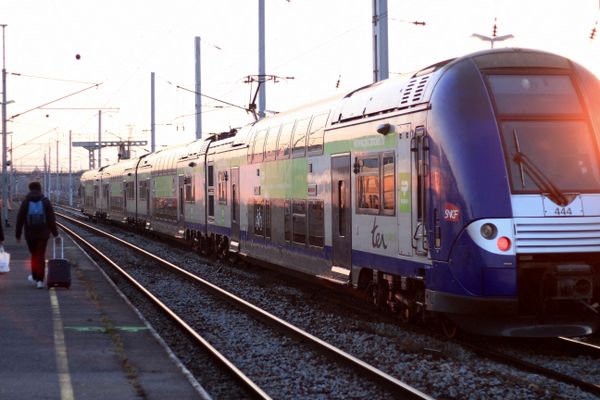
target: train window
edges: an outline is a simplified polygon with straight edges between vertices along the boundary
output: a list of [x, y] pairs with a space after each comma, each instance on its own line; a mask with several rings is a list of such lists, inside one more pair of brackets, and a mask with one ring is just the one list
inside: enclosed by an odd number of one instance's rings
[[294, 200], [292, 204], [292, 222], [293, 238], [293, 242], [299, 244], [306, 244], [306, 204], [305, 200]]
[[395, 215], [396, 190], [395, 183], [395, 158], [394, 153], [381, 153], [357, 158], [356, 163], [359, 172], [356, 174], [357, 200], [357, 213], [361, 214], [390, 215]]
[[210, 164], [207, 167], [207, 180], [206, 189], [208, 200], [207, 199], [208, 211], [208, 218], [210, 221], [214, 221], [215, 204], [214, 173], [214, 165]]
[[208, 198], [208, 215], [209, 219], [214, 220], [214, 208], [215, 210], [214, 202], [214, 195], [209, 195]]
[[264, 159], [264, 148], [267, 131], [266, 128], [262, 130], [258, 131], [255, 137], [254, 141], [252, 161], [253, 163], [262, 162]]
[[291, 240], [291, 214], [292, 216], [291, 201], [289, 200], [285, 200], [284, 205], [284, 237], [285, 241], [290, 242]]
[[394, 215], [395, 211], [395, 162], [393, 154], [383, 154], [382, 161], [383, 189], [382, 187], [383, 195], [382, 197], [383, 201], [383, 213], [387, 215]]
[[265, 154], [264, 161], [268, 161], [275, 160], [278, 150], [277, 145], [280, 128], [280, 125], [269, 128], [265, 145]]
[[133, 182], [126, 182], [125, 185], [126, 198], [129, 199], [135, 199], [134, 186]]
[[264, 200], [264, 235], [267, 239], [271, 237], [271, 204], [269, 200]]
[[324, 247], [324, 202], [320, 200], [309, 201], [309, 224], [308, 228], [309, 240], [309, 244], [313, 246], [320, 247]]
[[195, 199], [193, 187], [193, 182], [192, 177], [185, 177], [184, 180], [184, 191], [185, 201], [188, 202], [194, 202]]
[[379, 164], [379, 156], [375, 157], [371, 156], [367, 158], [359, 159], [360, 171], [357, 175], [357, 192], [358, 208], [360, 212], [370, 214], [379, 214], [380, 206], [380, 187]]
[[346, 209], [347, 206], [346, 203], [346, 185], [344, 180], [338, 180], [338, 225], [338, 235], [345, 238], [347, 230]]
[[140, 200], [144, 200], [147, 198], [147, 194], [148, 182], [146, 181], [140, 181], [138, 187], [138, 192], [139, 198]]
[[526, 115], [571, 114], [581, 114], [582, 110], [577, 94], [569, 76], [563, 75], [489, 75], [488, 79], [495, 104], [498, 113], [506, 115]]
[[252, 163], [253, 158], [254, 140], [255, 136], [256, 138], [256, 131], [251, 131], [249, 135], [250, 138], [248, 142], [248, 148], [247, 161], [248, 163]]
[[306, 153], [306, 139], [310, 118], [305, 118], [297, 121], [295, 126], [293, 136], [292, 157], [295, 158], [300, 157], [304, 157]]
[[177, 199], [169, 197], [155, 197], [153, 200], [153, 215], [156, 217], [165, 219], [176, 220], [177, 218]]
[[310, 129], [308, 140], [308, 146], [307, 150], [309, 155], [319, 155], [323, 154], [324, 136], [324, 130], [329, 114], [329, 112], [314, 116], [311, 124]]
[[513, 193], [572, 193], [597, 191], [600, 186], [600, 165], [596, 151], [592, 150], [596, 148], [596, 141], [587, 123], [582, 120], [516, 120], [504, 121], [500, 125], [506, 153], [506, 160], [511, 181]]
[[294, 122], [289, 122], [291, 123], [284, 124], [281, 129], [280, 135], [279, 135], [277, 159], [288, 159], [290, 156], [290, 143], [294, 126]]
[[207, 174], [208, 175], [207, 180], [208, 178], [207, 186], [210, 187], [214, 186], [214, 166], [212, 165], [208, 165]]
[[220, 204], [227, 204], [227, 172], [225, 171], [219, 171], [218, 174], [217, 190], [218, 200]]
[[263, 201], [260, 199], [254, 199], [254, 235], [264, 236], [265, 232], [265, 215]]

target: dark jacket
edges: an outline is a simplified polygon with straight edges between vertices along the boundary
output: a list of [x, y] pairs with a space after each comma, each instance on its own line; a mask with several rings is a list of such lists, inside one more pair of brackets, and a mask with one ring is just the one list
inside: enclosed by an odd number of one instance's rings
[[[17, 216], [15, 237], [19, 240], [24, 227], [25, 240], [48, 239], [51, 232], [54, 236], [58, 236], [55, 214], [51, 202], [39, 191], [30, 191], [27, 195], [25, 199], [21, 204]], [[29, 201], [38, 201], [42, 198], [46, 220], [46, 225], [31, 227], [27, 224], [27, 218], [29, 203]]]
[[[0, 240], [2, 243], [5, 239], [3, 230], [2, 225], [3, 225], [0, 217]], [[2, 211], [1, 207], [0, 209], [0, 213]]]

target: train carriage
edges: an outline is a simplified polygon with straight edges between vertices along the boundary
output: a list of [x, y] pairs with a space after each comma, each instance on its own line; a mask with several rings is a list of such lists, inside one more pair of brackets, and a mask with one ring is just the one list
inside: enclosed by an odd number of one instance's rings
[[163, 149], [147, 157], [148, 164], [150, 164], [149, 197], [146, 201], [150, 208], [148, 213], [149, 217], [146, 224], [146, 229], [173, 237], [177, 237], [178, 233], [182, 231], [184, 226], [184, 222], [180, 214], [178, 186], [179, 188], [179, 178], [177, 172], [177, 163], [180, 157], [185, 151], [185, 145], [179, 145]]
[[435, 64], [416, 73], [368, 85], [341, 96], [264, 119], [231, 135], [217, 135], [188, 145], [176, 162], [169, 161], [165, 150], [146, 157], [152, 168], [152, 205], [157, 210], [164, 199], [175, 218], [158, 225], [155, 210], [151, 226], [155, 231], [187, 240], [205, 249], [236, 253], [367, 291], [375, 306], [390, 308], [406, 321], [431, 316], [439, 317], [447, 328], [459, 326], [473, 333], [508, 336], [579, 336], [598, 331], [600, 298], [600, 85], [597, 77], [570, 60], [550, 53], [521, 49], [500, 49], [476, 53]]
[[99, 179], [99, 173], [97, 169], [85, 171], [80, 178], [79, 194], [82, 200], [82, 205], [81, 210], [83, 214], [91, 218], [95, 216], [96, 210], [96, 203], [98, 200], [98, 194], [96, 191], [96, 180]]

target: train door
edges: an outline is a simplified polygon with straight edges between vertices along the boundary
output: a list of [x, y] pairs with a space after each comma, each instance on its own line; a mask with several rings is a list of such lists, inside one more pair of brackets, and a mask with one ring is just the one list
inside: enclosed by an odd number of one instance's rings
[[412, 245], [417, 255], [427, 255], [428, 253], [426, 210], [427, 202], [428, 179], [429, 169], [429, 139], [426, 131], [423, 126], [417, 126], [415, 130], [411, 143], [411, 151], [413, 155], [415, 177], [416, 181], [414, 185], [415, 192], [413, 196], [416, 205], [412, 209], [413, 231]]
[[123, 209], [124, 215], [128, 215], [128, 211], [127, 206], [128, 206], [127, 199], [127, 190], [129, 186], [129, 183], [127, 182], [123, 182], [122, 185], [123, 205]]
[[340, 267], [349, 271], [351, 269], [352, 237], [351, 189], [351, 159], [350, 154], [332, 156], [331, 162], [332, 176], [332, 261], [333, 267]]
[[185, 219], [185, 186], [186, 180], [184, 176], [185, 175], [180, 175], [179, 174], [178, 179], [179, 204], [178, 207], [179, 208], [178, 221], [184, 221]]
[[110, 210], [110, 184], [103, 181], [103, 188], [102, 192], [103, 192], [102, 196], [104, 201], [103, 200], [104, 212], [104, 217]]
[[231, 231], [230, 250], [235, 251], [239, 250], [240, 230], [240, 199], [239, 176], [239, 167], [233, 167], [231, 170], [231, 194], [232, 198], [231, 205]]
[[410, 123], [398, 125], [398, 142], [396, 154], [396, 164], [397, 168], [396, 179], [397, 203], [398, 242], [399, 255], [404, 256], [412, 256], [414, 251], [413, 247], [412, 210], [412, 173], [413, 167], [411, 146], [413, 134]]

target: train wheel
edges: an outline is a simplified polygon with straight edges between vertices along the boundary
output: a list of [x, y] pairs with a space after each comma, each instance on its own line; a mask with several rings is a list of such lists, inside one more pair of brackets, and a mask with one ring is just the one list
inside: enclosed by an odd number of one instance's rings
[[441, 323], [442, 329], [447, 338], [451, 339], [455, 339], [459, 332], [459, 329], [456, 323], [446, 317], [442, 317]]
[[209, 238], [202, 236], [200, 239], [200, 254], [205, 257], [208, 257], [212, 255], [212, 240]]
[[387, 286], [381, 285], [374, 283], [372, 283], [369, 288], [368, 291], [370, 301], [377, 309], [381, 310], [385, 309], [387, 296]]
[[405, 323], [415, 323], [417, 319], [417, 315], [414, 309], [407, 305], [403, 304], [400, 309], [398, 314], [401, 321]]

